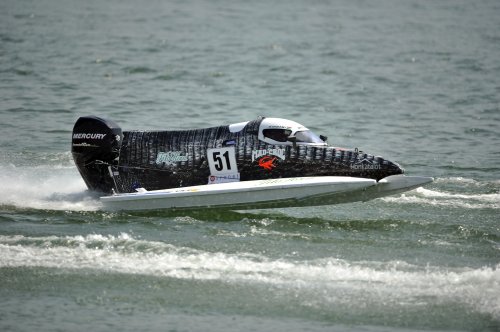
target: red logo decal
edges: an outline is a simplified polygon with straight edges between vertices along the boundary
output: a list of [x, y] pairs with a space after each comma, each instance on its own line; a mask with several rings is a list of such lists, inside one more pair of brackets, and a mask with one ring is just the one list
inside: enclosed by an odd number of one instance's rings
[[265, 156], [261, 158], [260, 158], [258, 162], [260, 167], [261, 167], [269, 171], [270, 171], [276, 166], [273, 164], [277, 157]]

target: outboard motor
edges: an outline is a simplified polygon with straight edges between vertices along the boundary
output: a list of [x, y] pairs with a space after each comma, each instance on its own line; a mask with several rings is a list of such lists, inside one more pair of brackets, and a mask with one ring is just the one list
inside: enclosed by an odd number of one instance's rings
[[123, 136], [121, 128], [117, 124], [112, 121], [93, 116], [85, 116], [78, 119], [74, 125], [72, 137], [72, 152], [73, 158], [78, 169], [87, 186], [91, 190], [109, 193], [114, 186], [112, 177], [110, 174], [110, 167], [119, 156], [120, 149]]

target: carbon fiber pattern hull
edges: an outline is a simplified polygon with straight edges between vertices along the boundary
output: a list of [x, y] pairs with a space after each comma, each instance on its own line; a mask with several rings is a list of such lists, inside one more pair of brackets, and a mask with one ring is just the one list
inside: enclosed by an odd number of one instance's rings
[[211, 175], [207, 153], [207, 149], [234, 148], [238, 175], [240, 181], [293, 177], [324, 176], [347, 176], [368, 178], [379, 180], [388, 176], [403, 173], [402, 169], [396, 164], [385, 159], [353, 150], [305, 145], [271, 145], [258, 140], [257, 133], [260, 120], [250, 121], [240, 132], [231, 133], [228, 126], [223, 126], [205, 129], [181, 131], [125, 131], [118, 161], [111, 168], [115, 191], [123, 193], [135, 191], [135, 188], [142, 187], [148, 190], [154, 190], [207, 184]]

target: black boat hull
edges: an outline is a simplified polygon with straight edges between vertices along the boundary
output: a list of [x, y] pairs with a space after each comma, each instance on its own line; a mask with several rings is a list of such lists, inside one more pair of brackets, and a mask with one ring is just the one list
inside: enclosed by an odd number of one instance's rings
[[114, 191], [122, 193], [131, 192], [140, 187], [150, 190], [155, 190], [200, 185], [225, 181], [243, 181], [292, 177], [327, 176], [346, 176], [368, 178], [379, 180], [388, 176], [404, 173], [399, 165], [383, 158], [360, 152], [356, 149], [346, 149], [324, 146], [293, 144], [271, 144], [261, 141], [258, 136], [261, 119], [248, 122], [240, 131], [232, 132], [230, 126], [223, 126], [203, 129], [179, 131], [122, 131], [113, 122], [95, 117], [83, 117], [78, 120], [74, 127], [72, 152], [77, 166], [89, 189], [109, 193]]

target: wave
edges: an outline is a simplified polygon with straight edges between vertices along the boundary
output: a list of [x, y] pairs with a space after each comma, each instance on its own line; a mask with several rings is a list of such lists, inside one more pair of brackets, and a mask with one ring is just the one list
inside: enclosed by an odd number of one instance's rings
[[131, 66], [123, 68], [124, 71], [129, 74], [148, 74], [154, 73], [158, 72], [154, 69], [148, 67], [142, 66]]
[[421, 187], [397, 197], [386, 197], [381, 199], [386, 202], [405, 204], [419, 204], [457, 208], [472, 209], [500, 209], [500, 180], [484, 181], [480, 181], [472, 179], [459, 177], [453, 177], [449, 178], [437, 178], [434, 183], [439, 188], [432, 190]]
[[286, 288], [299, 292], [314, 305], [327, 305], [341, 301], [354, 301], [353, 305], [370, 302], [381, 305], [407, 303], [415, 305], [450, 302], [468, 306], [480, 312], [489, 314], [500, 320], [500, 265], [476, 269], [468, 268], [449, 268], [426, 266], [418, 266], [399, 261], [385, 262], [351, 262], [341, 259], [327, 258], [304, 261], [284, 259], [273, 259], [260, 255], [245, 253], [230, 254], [221, 252], [211, 252], [185, 247], [179, 247], [166, 243], [137, 239], [125, 233], [117, 236], [105, 235], [28, 237], [20, 235], [0, 236], [0, 268], [27, 267], [39, 267], [57, 269], [64, 271], [92, 270], [97, 272], [142, 275], [204, 281], [208, 280], [235, 283], [265, 284], [273, 287]]
[[458, 199], [470, 201], [487, 202], [500, 202], [500, 194], [470, 194], [472, 195], [464, 194], [458, 194], [443, 192], [435, 191], [423, 188], [419, 188], [415, 191], [425, 197], [434, 198], [445, 198]]
[[419, 204], [437, 206], [456, 208], [473, 209], [500, 209], [500, 194], [469, 195], [455, 194], [451, 194], [443, 192], [429, 190], [422, 188], [418, 188], [410, 194], [403, 194], [398, 197], [387, 197], [381, 199], [385, 202], [404, 204]]
[[433, 181], [437, 184], [452, 184], [462, 185], [481, 188], [491, 186], [499, 186], [500, 188], [500, 179], [493, 180], [487, 181], [480, 181], [475, 179], [460, 177], [449, 177], [445, 178], [438, 178]]

